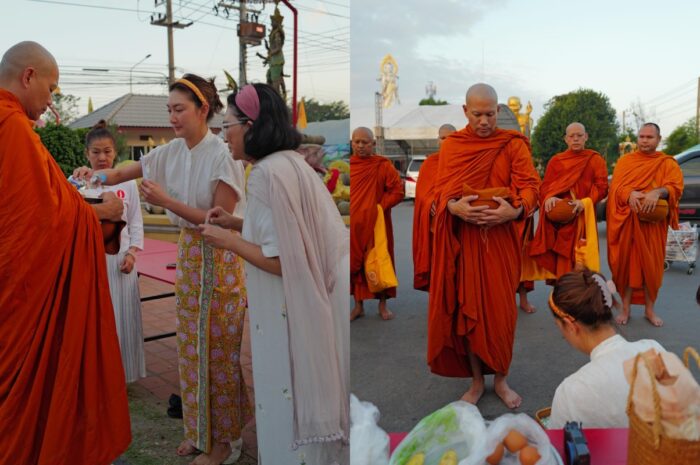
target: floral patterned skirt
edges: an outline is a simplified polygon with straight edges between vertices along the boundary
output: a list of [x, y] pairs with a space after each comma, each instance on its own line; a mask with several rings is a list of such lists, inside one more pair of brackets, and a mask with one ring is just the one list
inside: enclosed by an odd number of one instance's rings
[[240, 438], [242, 429], [252, 417], [252, 410], [248, 402], [242, 376], [239, 357], [246, 309], [246, 295], [243, 260], [232, 252], [204, 245], [198, 230], [183, 228], [179, 238], [175, 288], [176, 296], [177, 320], [178, 360], [185, 438], [190, 440], [200, 451], [209, 452], [213, 442], [230, 443]]

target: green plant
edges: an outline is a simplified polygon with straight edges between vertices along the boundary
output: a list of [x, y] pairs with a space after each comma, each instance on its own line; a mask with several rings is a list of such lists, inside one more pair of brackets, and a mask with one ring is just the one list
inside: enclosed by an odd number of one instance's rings
[[44, 145], [55, 159], [66, 176], [71, 175], [74, 169], [85, 164], [84, 147], [82, 139], [78, 131], [65, 126], [48, 123], [45, 127], [36, 129]]

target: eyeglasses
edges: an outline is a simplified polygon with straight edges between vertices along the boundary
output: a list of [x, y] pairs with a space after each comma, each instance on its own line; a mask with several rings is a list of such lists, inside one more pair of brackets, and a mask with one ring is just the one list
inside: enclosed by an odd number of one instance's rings
[[221, 128], [224, 129], [224, 130], [234, 126], [247, 124], [245, 123], [248, 121], [242, 121], [238, 120], [240, 121], [230, 122], [222, 122]]

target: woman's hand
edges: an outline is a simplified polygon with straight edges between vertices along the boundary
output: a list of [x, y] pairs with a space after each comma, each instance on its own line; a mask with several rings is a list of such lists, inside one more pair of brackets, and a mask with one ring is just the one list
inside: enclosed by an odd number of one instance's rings
[[124, 259], [120, 267], [120, 271], [125, 274], [128, 274], [132, 272], [135, 262], [135, 255], [131, 252], [127, 252], [124, 257]]
[[225, 211], [222, 207], [217, 206], [207, 211], [205, 223], [217, 225], [222, 227], [226, 229], [234, 229], [234, 216]]
[[168, 209], [168, 204], [171, 199], [165, 192], [161, 186], [153, 181], [144, 179], [139, 189], [144, 198], [145, 201], [153, 205], [162, 207]]
[[72, 176], [74, 179], [81, 180], [88, 180], [93, 176], [94, 172], [92, 168], [84, 166], [83, 166], [76, 168], [73, 172]]
[[199, 225], [199, 230], [205, 242], [213, 247], [231, 250], [234, 250], [234, 235], [228, 230], [215, 225], [207, 224]]

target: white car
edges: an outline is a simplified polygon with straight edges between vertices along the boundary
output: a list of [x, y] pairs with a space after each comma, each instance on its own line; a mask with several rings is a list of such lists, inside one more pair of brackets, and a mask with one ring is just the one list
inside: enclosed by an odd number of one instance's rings
[[405, 198], [415, 198], [416, 184], [420, 168], [425, 160], [427, 156], [414, 156], [409, 163], [406, 173], [405, 182]]

